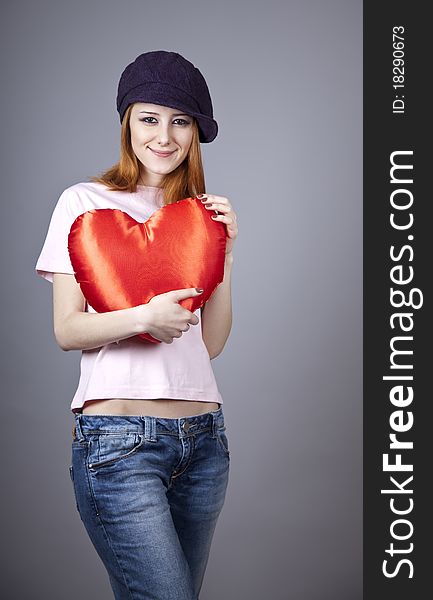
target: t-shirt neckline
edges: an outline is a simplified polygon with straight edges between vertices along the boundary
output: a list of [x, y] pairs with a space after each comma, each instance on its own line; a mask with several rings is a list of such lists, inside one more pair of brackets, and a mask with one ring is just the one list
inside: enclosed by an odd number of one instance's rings
[[147, 189], [147, 188], [159, 190], [162, 190], [163, 188], [155, 186], [151, 186], [140, 184], [136, 184], [136, 187], [139, 188]]

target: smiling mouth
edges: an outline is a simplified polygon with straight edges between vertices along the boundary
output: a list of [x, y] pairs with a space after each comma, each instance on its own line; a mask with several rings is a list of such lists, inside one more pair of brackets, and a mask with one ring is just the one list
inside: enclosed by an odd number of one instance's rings
[[160, 157], [166, 157], [171, 156], [174, 152], [175, 151], [167, 152], [160, 152], [156, 151], [151, 148], [149, 149], [156, 155]]

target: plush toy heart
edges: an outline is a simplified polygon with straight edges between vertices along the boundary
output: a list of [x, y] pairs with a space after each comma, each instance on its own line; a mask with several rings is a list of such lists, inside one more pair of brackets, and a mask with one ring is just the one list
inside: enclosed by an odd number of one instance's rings
[[[205, 289], [202, 294], [181, 300], [179, 304], [193, 312], [207, 301], [223, 278], [226, 240], [226, 231], [224, 223], [210, 219], [214, 211], [205, 208], [198, 198], [187, 198], [157, 209], [146, 222], [140, 223], [119, 209], [93, 209], [79, 215], [72, 224], [68, 237], [68, 249], [75, 276], [86, 299], [96, 312], [104, 312], [128, 308], [149, 302], [155, 295], [182, 288], [199, 287]], [[141, 340], [162, 343], [146, 332], [138, 335]]]

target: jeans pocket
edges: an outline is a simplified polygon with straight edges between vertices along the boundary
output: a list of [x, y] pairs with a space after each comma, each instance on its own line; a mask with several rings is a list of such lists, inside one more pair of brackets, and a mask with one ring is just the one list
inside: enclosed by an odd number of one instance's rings
[[105, 433], [92, 434], [88, 436], [89, 447], [88, 458], [88, 465], [89, 469], [95, 470], [105, 466], [112, 465], [133, 455], [144, 443], [144, 436], [137, 433], [124, 433], [107, 432]]
[[229, 458], [230, 456], [230, 452], [227, 435], [226, 434], [226, 429], [225, 425], [223, 426], [218, 428], [217, 431], [217, 439], [220, 446], [226, 454]]

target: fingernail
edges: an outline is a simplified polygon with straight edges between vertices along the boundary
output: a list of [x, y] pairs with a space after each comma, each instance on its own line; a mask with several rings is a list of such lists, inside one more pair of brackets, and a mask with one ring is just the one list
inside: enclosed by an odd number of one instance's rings
[[203, 292], [203, 288], [195, 288], [197, 292], [202, 293]]

